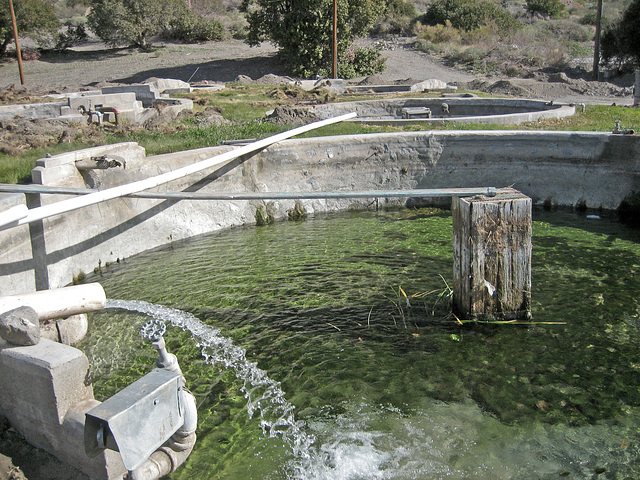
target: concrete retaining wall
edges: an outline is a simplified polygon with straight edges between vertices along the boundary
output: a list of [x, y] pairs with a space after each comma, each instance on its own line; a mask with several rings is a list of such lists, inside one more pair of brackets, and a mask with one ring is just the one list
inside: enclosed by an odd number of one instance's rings
[[[544, 119], [561, 118], [575, 114], [575, 106], [564, 104], [554, 104], [541, 100], [485, 98], [413, 98], [374, 100], [326, 104], [308, 107], [321, 118], [326, 118], [354, 111], [358, 113], [358, 117], [349, 121], [357, 123], [376, 124], [384, 125], [389, 124], [434, 123], [454, 122], [459, 124], [466, 123], [517, 124]], [[432, 111], [433, 118], [424, 118], [402, 119], [402, 108], [425, 107]], [[448, 108], [449, 114], [443, 114], [442, 107], [445, 102]]]
[[[329, 137], [283, 141], [247, 159], [241, 159], [215, 172], [200, 173], [158, 188], [168, 191], [268, 192], [382, 190], [421, 188], [512, 186], [539, 203], [547, 201], [566, 207], [582, 203], [591, 208], [615, 209], [630, 192], [640, 190], [640, 137], [597, 133], [501, 131], [440, 131]], [[108, 262], [114, 262], [150, 248], [195, 235], [254, 222], [256, 210], [265, 203], [256, 201], [170, 201], [122, 198], [56, 217], [25, 227], [0, 232], [0, 294], [7, 295], [66, 285], [78, 276]], [[159, 174], [227, 150], [232, 147], [214, 147], [145, 158], [144, 150], [133, 142], [69, 153], [41, 160], [33, 173], [34, 181], [47, 185], [104, 188]], [[75, 160], [107, 153], [122, 156], [127, 162], [126, 169], [103, 170], [80, 174], [74, 166]], [[371, 202], [345, 200], [313, 200], [301, 202], [308, 213], [363, 206]], [[3, 205], [11, 206], [26, 201], [33, 206], [66, 198], [59, 196], [14, 195], [5, 198]], [[267, 205], [277, 218], [283, 218], [294, 205], [294, 201], [273, 201]]]

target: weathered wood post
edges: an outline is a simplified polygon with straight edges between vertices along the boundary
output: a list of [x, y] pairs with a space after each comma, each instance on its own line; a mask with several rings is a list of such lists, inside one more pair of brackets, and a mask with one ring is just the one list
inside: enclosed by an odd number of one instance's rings
[[495, 196], [454, 197], [452, 203], [454, 260], [454, 272], [453, 301], [454, 311], [460, 318], [481, 320], [504, 319], [529, 319], [531, 315], [531, 300], [532, 202], [530, 198], [511, 188], [498, 189]]

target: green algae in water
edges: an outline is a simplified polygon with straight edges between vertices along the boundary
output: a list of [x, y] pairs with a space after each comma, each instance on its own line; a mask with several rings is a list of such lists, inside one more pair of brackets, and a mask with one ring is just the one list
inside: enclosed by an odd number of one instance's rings
[[[100, 279], [110, 298], [140, 299], [187, 310], [217, 328], [247, 350], [247, 357], [279, 382], [301, 417], [318, 437], [320, 446], [337, 445], [344, 450], [328, 450], [329, 464], [360, 473], [345, 478], [395, 478], [412, 478], [410, 470], [434, 477], [531, 478], [522, 462], [535, 465], [537, 478], [557, 478], [563, 471], [582, 479], [598, 468], [637, 478], [638, 468], [639, 307], [634, 295], [639, 291], [640, 251], [637, 232], [615, 223], [560, 213], [536, 212], [533, 233], [533, 321], [565, 321], [565, 325], [500, 326], [494, 325], [456, 325], [436, 293], [412, 298], [413, 293], [442, 291], [452, 278], [451, 218], [448, 214], [409, 211], [335, 215], [319, 220], [238, 229], [196, 238], [128, 259], [123, 266], [111, 267]], [[168, 349], [177, 355], [200, 408], [199, 440], [191, 459], [173, 477], [208, 476], [218, 478], [284, 478], [292, 473], [286, 449], [274, 439], [264, 439], [257, 423], [247, 417], [239, 383], [231, 372], [204, 364], [189, 334], [169, 329]], [[135, 337], [145, 319], [126, 313], [92, 315], [92, 334], [84, 344], [95, 366], [96, 393], [105, 398], [151, 369], [154, 352]], [[336, 467], [304, 465], [306, 478], [339, 478]], [[479, 461], [483, 454], [498, 457], [511, 448], [510, 463]], [[370, 468], [353, 463], [362, 453]], [[410, 296], [410, 308], [398, 289]], [[548, 461], [539, 461], [541, 448]], [[516, 459], [516, 446], [524, 453]]]

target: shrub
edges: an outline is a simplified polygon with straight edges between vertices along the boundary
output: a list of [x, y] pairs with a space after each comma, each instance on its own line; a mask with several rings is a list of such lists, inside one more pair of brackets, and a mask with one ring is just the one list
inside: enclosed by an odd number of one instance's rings
[[526, 0], [526, 9], [531, 15], [538, 14], [547, 17], [557, 18], [565, 13], [565, 5], [559, 0]]
[[89, 39], [84, 25], [74, 25], [70, 22], [65, 23], [65, 29], [58, 33], [57, 42], [54, 48], [56, 50], [65, 50], [73, 46], [84, 43]]
[[423, 23], [429, 25], [445, 25], [448, 20], [454, 28], [465, 31], [470, 31], [492, 22], [504, 33], [515, 30], [519, 27], [519, 22], [508, 12], [489, 0], [435, 0], [429, 7], [427, 11], [419, 20]]
[[210, 41], [218, 41], [223, 39], [225, 35], [225, 30], [223, 26], [220, 22], [213, 20], [209, 20], [203, 17], [198, 16], [194, 14], [185, 14], [175, 19], [170, 23], [169, 28], [166, 32], [165, 36], [184, 43], [192, 43]]
[[607, 63], [617, 63], [618, 68], [623, 70], [640, 67], [640, 22], [637, 21], [640, 17], [640, 0], [634, 0], [625, 12], [619, 22], [606, 29], [601, 39], [601, 49], [603, 60]]
[[111, 46], [126, 45], [145, 49], [149, 47], [149, 42], [152, 37], [161, 35], [182, 41], [189, 42], [220, 39], [223, 31], [222, 26], [217, 22], [209, 21], [189, 10], [183, 0], [165, 0], [161, 2], [154, 0], [91, 0], [91, 9], [88, 19], [89, 26], [103, 42]]
[[[338, 70], [338, 77], [346, 79], [362, 76], [367, 76], [384, 71], [385, 65], [385, 59], [380, 56], [381, 46], [367, 48], [358, 48], [352, 47], [346, 51], [343, 57], [339, 59]], [[330, 72], [326, 72], [327, 76]]]
[[431, 26], [431, 25], [425, 26], [418, 22], [415, 27], [414, 30], [417, 36], [422, 39], [434, 44], [451, 42], [458, 43], [461, 39], [460, 31], [452, 26], [451, 22], [448, 19], [444, 25], [440, 24]]
[[396, 35], [410, 35], [414, 21], [417, 16], [417, 12], [413, 3], [403, 0], [387, 0], [387, 7], [380, 21], [373, 28], [371, 33], [375, 35], [395, 34]]

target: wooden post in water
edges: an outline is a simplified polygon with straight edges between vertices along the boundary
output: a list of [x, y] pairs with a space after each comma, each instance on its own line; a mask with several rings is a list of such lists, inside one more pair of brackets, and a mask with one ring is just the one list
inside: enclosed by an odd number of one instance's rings
[[530, 198], [511, 188], [498, 189], [495, 196], [454, 197], [452, 201], [454, 260], [453, 306], [455, 314], [461, 318], [480, 320], [494, 320], [529, 319], [531, 315], [531, 300], [532, 202]]

